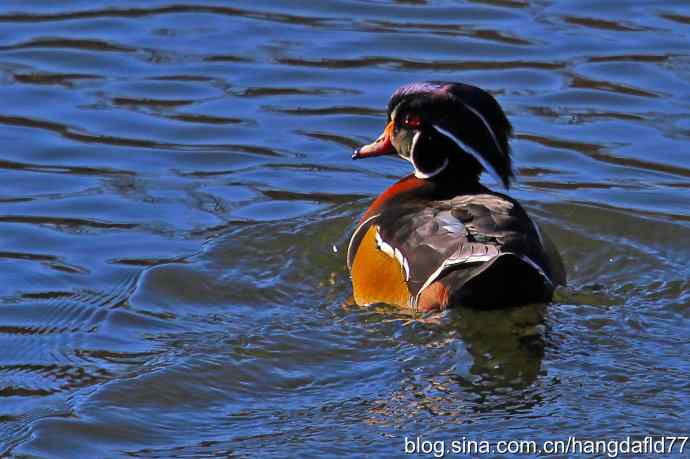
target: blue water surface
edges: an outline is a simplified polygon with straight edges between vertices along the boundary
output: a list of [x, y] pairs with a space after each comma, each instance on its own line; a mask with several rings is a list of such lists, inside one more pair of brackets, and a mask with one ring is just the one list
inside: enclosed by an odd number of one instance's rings
[[[405, 438], [450, 442], [464, 438], [477, 441], [597, 439], [617, 440], [648, 435], [690, 435], [690, 5], [684, 0], [658, 2], [569, 0], [334, 0], [302, 1], [74, 0], [70, 2], [4, 0], [0, 6], [0, 418], [0, 457], [32, 458], [315, 457], [405, 457]], [[565, 258], [570, 284], [551, 303], [497, 311], [455, 310], [436, 323], [413, 322], [393, 309], [344, 307], [351, 290], [344, 257], [350, 231], [370, 201], [410, 168], [392, 157], [352, 163], [351, 150], [381, 132], [388, 97], [399, 84], [428, 79], [462, 81], [488, 89], [499, 100], [516, 128], [513, 146], [518, 182], [510, 191], [550, 233]], [[588, 453], [553, 457], [603, 457]], [[677, 443], [669, 457], [682, 457]]]

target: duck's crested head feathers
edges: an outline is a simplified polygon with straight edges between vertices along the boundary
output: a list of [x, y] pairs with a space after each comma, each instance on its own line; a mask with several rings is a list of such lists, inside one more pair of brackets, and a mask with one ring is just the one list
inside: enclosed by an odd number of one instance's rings
[[513, 177], [511, 154], [509, 140], [512, 135], [512, 127], [501, 107], [491, 94], [477, 87], [462, 83], [435, 81], [410, 83], [397, 89], [389, 100], [387, 114], [388, 124], [384, 132], [375, 142], [356, 151], [354, 158], [396, 153], [414, 165], [416, 175], [421, 178], [432, 178], [444, 171], [452, 169], [466, 172], [468, 176], [478, 176], [482, 169], [493, 175], [508, 188]]
[[462, 83], [435, 81], [410, 83], [397, 89], [392, 96], [388, 105], [388, 121], [413, 111], [417, 113], [440, 134], [449, 138], [465, 153], [472, 155], [486, 171], [496, 175], [507, 188], [513, 176], [510, 144], [509, 140], [512, 135], [512, 127], [501, 107], [492, 95], [478, 87]]

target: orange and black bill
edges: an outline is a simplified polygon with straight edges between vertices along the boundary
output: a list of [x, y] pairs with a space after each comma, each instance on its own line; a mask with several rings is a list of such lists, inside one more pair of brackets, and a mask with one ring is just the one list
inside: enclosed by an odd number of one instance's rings
[[393, 120], [388, 124], [381, 135], [373, 142], [358, 148], [354, 152], [351, 159], [358, 159], [384, 155], [397, 154], [392, 143], [392, 139], [394, 124]]

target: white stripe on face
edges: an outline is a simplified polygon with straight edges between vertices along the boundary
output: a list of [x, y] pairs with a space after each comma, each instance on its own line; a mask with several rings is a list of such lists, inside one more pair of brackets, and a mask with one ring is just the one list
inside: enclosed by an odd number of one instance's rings
[[477, 160], [486, 171], [501, 183], [504, 183], [496, 170], [480, 153], [448, 131], [437, 125], [432, 125], [438, 132], [455, 142], [458, 146]]
[[505, 154], [493, 130], [490, 125], [481, 113], [469, 105], [463, 102], [463, 104], [467, 109], [478, 117], [482, 122], [490, 134], [499, 152]]

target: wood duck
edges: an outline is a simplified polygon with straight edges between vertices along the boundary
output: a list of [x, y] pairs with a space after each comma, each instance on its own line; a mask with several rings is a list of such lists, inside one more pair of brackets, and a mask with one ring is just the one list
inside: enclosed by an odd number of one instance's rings
[[477, 87], [460, 83], [434, 81], [409, 84], [396, 90], [388, 103], [387, 124], [382, 135], [372, 143], [358, 148], [352, 155], [353, 159], [395, 154], [411, 163], [415, 172], [401, 179], [377, 197], [362, 217], [350, 240], [347, 261], [352, 280], [354, 301], [359, 305], [386, 303], [417, 312], [440, 311], [452, 306], [499, 307], [534, 302], [550, 301], [555, 287], [566, 282], [564, 266], [555, 247], [517, 201], [506, 195], [489, 190], [478, 181], [483, 170], [493, 175], [508, 189], [513, 176], [509, 139], [512, 135], [512, 127], [497, 101], [488, 93]]

